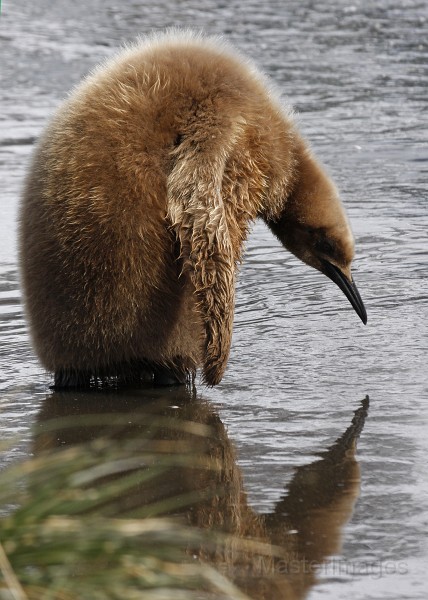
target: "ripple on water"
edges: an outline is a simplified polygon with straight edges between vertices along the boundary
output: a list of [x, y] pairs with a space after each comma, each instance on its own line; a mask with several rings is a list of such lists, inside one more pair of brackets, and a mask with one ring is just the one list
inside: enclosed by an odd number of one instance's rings
[[2, 366], [0, 374], [0, 389], [2, 393], [2, 402], [7, 396], [9, 390], [12, 398], [26, 381], [34, 383], [33, 376], [40, 378], [41, 371], [30, 348], [26, 326], [22, 310], [21, 300], [16, 269], [12, 270], [4, 270], [0, 275], [0, 336], [1, 340], [0, 351], [0, 362]]

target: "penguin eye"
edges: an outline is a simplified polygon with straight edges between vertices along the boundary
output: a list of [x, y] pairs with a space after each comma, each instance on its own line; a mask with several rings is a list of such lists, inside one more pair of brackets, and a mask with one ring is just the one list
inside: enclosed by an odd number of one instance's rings
[[323, 254], [328, 255], [333, 255], [335, 251], [335, 248], [333, 244], [328, 240], [324, 239], [322, 240], [318, 240], [315, 245], [317, 251]]

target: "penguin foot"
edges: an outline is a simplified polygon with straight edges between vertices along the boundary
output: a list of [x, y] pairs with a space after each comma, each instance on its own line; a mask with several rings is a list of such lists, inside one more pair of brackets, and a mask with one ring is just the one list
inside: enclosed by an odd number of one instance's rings
[[90, 388], [91, 381], [91, 377], [90, 373], [84, 372], [75, 371], [60, 369], [62, 370], [55, 371], [54, 380], [54, 385], [50, 387], [55, 390], [74, 389], [78, 388], [81, 389], [85, 389]]
[[154, 377], [153, 380], [153, 384], [156, 386], [167, 386], [184, 385], [186, 382], [186, 374], [178, 374], [165, 367], [157, 366], [153, 368]]
[[118, 365], [113, 369], [109, 369], [109, 372], [101, 372], [93, 373], [89, 371], [80, 371], [66, 368], [55, 371], [54, 378], [54, 384], [50, 389], [57, 390], [64, 390], [101, 388], [111, 385], [118, 386], [141, 385], [146, 385], [151, 383], [155, 386], [168, 386], [185, 385], [187, 381], [187, 372], [183, 372], [160, 365], [146, 365], [143, 363]]

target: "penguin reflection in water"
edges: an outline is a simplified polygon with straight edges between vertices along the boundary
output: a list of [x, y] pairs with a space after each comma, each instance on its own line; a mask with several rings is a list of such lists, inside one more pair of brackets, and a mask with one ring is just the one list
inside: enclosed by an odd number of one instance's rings
[[40, 139], [26, 184], [20, 218], [20, 258], [25, 300], [34, 345], [44, 367], [55, 374], [55, 387], [85, 386], [98, 379], [118, 376], [131, 381], [146, 376], [159, 383], [182, 382], [201, 366], [205, 384], [214, 385], [220, 383], [227, 364], [232, 333], [236, 271], [250, 224], [260, 216], [287, 249], [304, 262], [329, 276], [343, 291], [364, 323], [367, 315], [351, 274], [355, 242], [336, 188], [298, 132], [290, 113], [282, 107], [265, 79], [254, 66], [221, 41], [186, 32], [168, 32], [127, 49], [88, 76], [64, 102]]
[[[74, 514], [79, 516], [79, 509], [90, 519], [101, 514], [111, 517], [139, 517], [164, 511], [175, 522], [187, 525], [187, 534], [182, 539], [187, 554], [213, 566], [228, 577], [250, 597], [259, 600], [296, 600], [305, 598], [318, 579], [317, 571], [330, 555], [340, 556], [343, 528], [350, 518], [360, 490], [360, 468], [355, 456], [358, 437], [363, 429], [369, 406], [368, 396], [362, 402], [345, 432], [314, 461], [296, 468], [287, 488], [269, 512], [258, 513], [249, 502], [233, 444], [222, 421], [211, 405], [184, 386], [172, 392], [160, 389], [122, 390], [106, 393], [79, 392], [70, 400], [63, 390], [48, 395], [38, 416], [32, 449], [40, 464], [57, 465], [58, 474], [50, 477], [50, 485], [46, 487], [46, 468], [32, 469], [28, 483], [29, 489], [55, 497], [60, 512], [74, 502]], [[207, 531], [206, 543], [192, 545], [192, 533]], [[215, 594], [196, 594], [198, 598], [218, 598]], [[82, 459], [89, 477], [81, 477]], [[150, 551], [142, 536], [140, 548]], [[230, 597], [223, 588], [222, 598]], [[85, 568], [88, 573], [92, 568], [90, 562]], [[100, 556], [94, 559], [100, 565]]]

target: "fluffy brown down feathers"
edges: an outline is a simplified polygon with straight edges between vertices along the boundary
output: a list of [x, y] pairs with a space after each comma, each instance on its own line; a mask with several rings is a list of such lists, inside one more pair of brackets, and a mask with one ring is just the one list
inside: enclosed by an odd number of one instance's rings
[[335, 229], [347, 248], [337, 255], [338, 266], [346, 271], [353, 256], [353, 238], [335, 188], [308, 149], [287, 111], [282, 109], [261, 73], [222, 42], [189, 33], [169, 33], [138, 43], [97, 69], [78, 86], [57, 112], [38, 143], [27, 181], [21, 211], [21, 267], [26, 306], [35, 348], [46, 370], [90, 377], [105, 377], [134, 369], [164, 366], [180, 376], [202, 366], [204, 382], [211, 385], [219, 383], [224, 373], [230, 349], [234, 310], [235, 276], [250, 223], [261, 216], [290, 250], [316, 268], [320, 268], [307, 248], [300, 248], [293, 233], [300, 228], [311, 230]]

